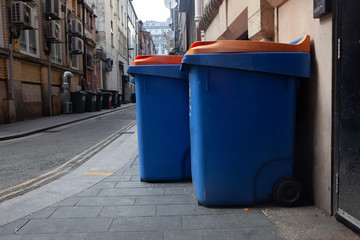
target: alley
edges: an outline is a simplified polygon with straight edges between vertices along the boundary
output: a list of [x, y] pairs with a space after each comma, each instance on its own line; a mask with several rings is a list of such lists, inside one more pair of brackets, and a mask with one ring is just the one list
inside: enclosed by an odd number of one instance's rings
[[102, 116], [78, 123], [49, 130], [45, 132], [27, 137], [19, 139], [0, 142], [0, 153], [1, 157], [0, 168], [0, 202], [38, 187], [63, 175], [75, 168], [87, 160], [111, 142], [126, 132], [128, 126], [132, 126], [136, 117], [136, 107], [121, 110]]

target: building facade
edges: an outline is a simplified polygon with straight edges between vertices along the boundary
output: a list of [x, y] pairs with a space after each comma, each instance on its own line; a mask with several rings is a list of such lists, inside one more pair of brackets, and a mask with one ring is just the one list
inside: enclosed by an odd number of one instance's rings
[[359, 1], [346, 1], [278, 0], [179, 0], [179, 25], [180, 33], [177, 40], [182, 44], [179, 52], [184, 52], [195, 40], [252, 40], [282, 42], [291, 42], [305, 35], [310, 35], [311, 43], [312, 79], [302, 81], [298, 93], [296, 127], [294, 174], [303, 182], [307, 198], [324, 211], [360, 228], [360, 215], [358, 210], [360, 195], [358, 184], [360, 180], [360, 140], [359, 97], [360, 85], [355, 81], [358, 70], [354, 64], [360, 59], [360, 48], [358, 41], [360, 34], [354, 25], [356, 21], [356, 13], [360, 8]]
[[[134, 61], [137, 53], [138, 43], [138, 19], [134, 8], [132, 4], [132, 0], [125, 0], [125, 4], [127, 13], [127, 31], [128, 53], [128, 64], [131, 65], [133, 61]], [[129, 82], [129, 77], [127, 77], [127, 81], [125, 83], [125, 99], [124, 97], [125, 102], [130, 102], [131, 100], [131, 96], [133, 96], [132, 98], [134, 101], [135, 91], [135, 86], [134, 84]]]
[[167, 39], [172, 36], [171, 35], [171, 29], [168, 22], [149, 21], [145, 21], [143, 26], [145, 30], [149, 32], [152, 36], [155, 46], [157, 56], [158, 55], [168, 55], [169, 53], [168, 49], [167, 48]]
[[94, 10], [97, 17], [96, 22], [96, 59], [95, 61], [99, 63], [98, 68], [98, 72], [102, 72], [98, 76], [99, 82], [97, 88], [109, 90], [115, 90], [123, 94], [123, 99], [127, 98], [125, 94], [126, 90], [126, 74], [125, 72], [128, 65], [128, 53], [127, 30], [127, 17], [126, 2], [122, 0], [87, 0], [87, 2]]
[[143, 22], [141, 21], [139, 21], [138, 26], [138, 50], [137, 55], [155, 55], [156, 53], [156, 51], [154, 43], [151, 36], [150, 32], [144, 30], [143, 27]]
[[[45, 0], [39, 0], [27, 2], [6, 0], [1, 2], [0, 21], [1, 25], [0, 46], [0, 59], [2, 68], [0, 70], [0, 123], [9, 123], [35, 117], [47, 116], [61, 113], [59, 97], [62, 83], [62, 76], [65, 71], [71, 71], [74, 76], [69, 84], [72, 91], [80, 90], [87, 82], [87, 74], [86, 70], [88, 66], [84, 52], [84, 39], [90, 56], [94, 52], [95, 32], [92, 10], [89, 8], [85, 9], [83, 3], [76, 0], [69, 1], [55, 0], [51, 1]], [[87, 21], [87, 38], [84, 37], [83, 20]], [[93, 76], [96, 71], [90, 71], [89, 75]], [[91, 61], [89, 60], [89, 70], [91, 70]], [[30, 14], [30, 18], [26, 18], [26, 14]]]

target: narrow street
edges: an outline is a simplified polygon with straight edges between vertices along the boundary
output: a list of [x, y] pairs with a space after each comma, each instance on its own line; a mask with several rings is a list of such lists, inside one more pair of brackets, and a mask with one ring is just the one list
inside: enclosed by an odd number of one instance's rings
[[0, 202], [17, 196], [34, 189], [58, 178], [80, 165], [121, 135], [125, 133], [128, 127], [135, 124], [136, 114], [136, 108], [133, 107], [84, 121], [50, 130], [42, 133], [19, 139], [11, 140], [0, 142], [0, 154], [1, 158], [0, 165]]

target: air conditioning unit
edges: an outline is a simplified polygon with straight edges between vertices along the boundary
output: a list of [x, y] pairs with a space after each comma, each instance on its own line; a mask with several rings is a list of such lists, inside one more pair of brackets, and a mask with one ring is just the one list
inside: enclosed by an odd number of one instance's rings
[[72, 34], [75, 35], [82, 35], [83, 31], [83, 26], [81, 22], [82, 21], [76, 20], [78, 19], [73, 19], [72, 22]]
[[15, 1], [11, 2], [11, 20], [12, 24], [19, 25], [26, 29], [33, 28], [35, 28], [35, 24], [36, 12], [34, 8], [29, 6], [27, 3], [20, 1]]
[[83, 40], [81, 38], [77, 37], [72, 37], [71, 40], [71, 50], [72, 54], [82, 54], [83, 52], [83, 46], [84, 48]]
[[51, 40], [58, 41], [59, 41], [61, 37], [60, 35], [61, 33], [60, 24], [59, 24], [54, 21], [50, 21], [48, 22], [47, 23], [47, 34], [46, 38]]
[[60, 19], [61, 17], [61, 15], [60, 0], [46, 0], [46, 3], [45, 14], [49, 17], [53, 19]]

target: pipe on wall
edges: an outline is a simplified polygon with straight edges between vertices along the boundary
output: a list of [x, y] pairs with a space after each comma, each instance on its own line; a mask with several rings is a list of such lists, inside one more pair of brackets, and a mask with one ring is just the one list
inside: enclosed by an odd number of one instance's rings
[[203, 0], [196, 0], [194, 1], [195, 5], [195, 16], [194, 20], [197, 28], [198, 28], [202, 18], [201, 11], [201, 1]]

